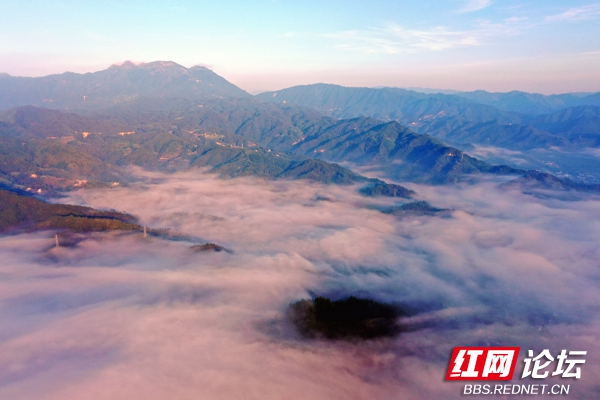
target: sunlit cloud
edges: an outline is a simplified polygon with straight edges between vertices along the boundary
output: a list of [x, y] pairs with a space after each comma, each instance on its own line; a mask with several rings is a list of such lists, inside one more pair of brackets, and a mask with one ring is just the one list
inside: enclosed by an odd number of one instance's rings
[[453, 31], [443, 27], [436, 27], [429, 30], [420, 30], [406, 29], [396, 25], [390, 25], [385, 28], [362, 31], [346, 31], [334, 34], [327, 34], [322, 36], [338, 41], [337, 48], [367, 53], [397, 54], [414, 52], [421, 49], [428, 50], [443, 50], [461, 46], [474, 46], [480, 44], [478, 38], [473, 32], [463, 31]]
[[464, 6], [456, 12], [461, 13], [465, 13], [477, 11], [481, 10], [485, 8], [486, 8], [492, 4], [492, 0], [468, 0]]
[[[129, 236], [94, 235], [73, 248], [54, 248], [51, 232], [0, 237], [0, 355], [0, 397], [41, 399], [86, 398], [162, 399], [166, 398], [277, 399], [288, 396], [300, 399], [377, 399], [398, 397], [460, 399], [460, 385], [442, 381], [450, 349], [457, 344], [509, 345], [590, 351], [580, 379], [571, 388], [581, 397], [593, 397], [600, 361], [597, 356], [600, 299], [598, 285], [599, 201], [568, 201], [532, 197], [515, 190], [501, 190], [493, 180], [455, 187], [410, 186], [436, 206], [454, 209], [448, 217], [393, 217], [365, 206], [375, 204], [393, 204], [394, 199], [367, 199], [358, 195], [355, 188], [296, 181], [268, 181], [252, 178], [221, 180], [198, 171], [171, 175], [136, 171], [139, 180], [126, 188], [73, 191], [60, 201], [134, 212], [145, 225], [179, 231], [224, 245], [234, 253], [193, 253], [189, 243]], [[335, 343], [303, 340], [283, 317], [288, 304], [312, 293], [334, 296], [358, 295], [418, 306], [421, 313], [404, 321], [412, 330], [394, 339], [362, 344]]]
[[563, 21], [568, 22], [586, 20], [592, 19], [600, 17], [600, 4], [592, 4], [588, 5], [569, 9], [568, 10], [558, 14], [552, 15], [545, 17], [545, 21], [550, 22], [561, 22]]
[[433, 27], [429, 29], [408, 29], [396, 24], [389, 24], [382, 28], [373, 28], [366, 30], [345, 31], [331, 34], [325, 34], [320, 36], [333, 40], [338, 48], [360, 52], [369, 53], [394, 54], [411, 53], [424, 50], [437, 51], [463, 47], [481, 46], [492, 40], [496, 40], [498, 36], [514, 35], [518, 34], [524, 29], [528, 27], [526, 23], [528, 19], [524, 17], [512, 17], [499, 22], [492, 22], [485, 20], [478, 20], [473, 29], [463, 30], [455, 30], [442, 26]]

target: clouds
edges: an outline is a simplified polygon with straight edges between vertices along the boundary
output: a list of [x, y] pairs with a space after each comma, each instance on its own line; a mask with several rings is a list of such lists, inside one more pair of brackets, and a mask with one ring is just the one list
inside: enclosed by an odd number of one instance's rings
[[485, 45], [504, 37], [518, 35], [524, 30], [531, 27], [527, 17], [511, 17], [498, 21], [491, 21], [483, 19], [475, 21], [471, 26], [464, 26], [460, 29], [444, 26], [434, 26], [423, 29], [408, 28], [395, 23], [387, 23], [382, 27], [363, 30], [356, 30], [320, 35], [337, 43], [336, 46], [341, 49], [374, 54], [400, 54], [413, 53], [421, 51], [438, 51], [459, 48]]
[[361, 31], [348, 31], [332, 34], [321, 35], [338, 42], [337, 47], [341, 49], [367, 53], [398, 54], [415, 52], [420, 49], [433, 50], [442, 50], [462, 46], [473, 46], [479, 44], [477, 36], [472, 32], [450, 30], [444, 27], [435, 27], [429, 30], [422, 30], [406, 29], [396, 24], [389, 24], [384, 28]]
[[[168, 176], [137, 171], [141, 180], [124, 189], [74, 191], [65, 201], [135, 213], [143, 223], [156, 228], [168, 228], [230, 247], [234, 253], [195, 253], [188, 250], [191, 243], [144, 239], [135, 235], [94, 235], [73, 248], [51, 249], [53, 235], [41, 233], [0, 238], [0, 255], [5, 262], [0, 270], [0, 398], [70, 398], [189, 399], [218, 398], [305, 399], [458, 398], [461, 386], [442, 381], [450, 349], [457, 344], [512, 345], [590, 351], [597, 346], [598, 264], [599, 201], [564, 202], [497, 190], [494, 181], [461, 187], [413, 186], [419, 195], [436, 206], [455, 209], [450, 218], [408, 216], [401, 219], [366, 208], [370, 204], [392, 204], [394, 199], [365, 199], [353, 189], [305, 182], [267, 181], [251, 178], [221, 180], [196, 172]], [[420, 312], [406, 321], [409, 330], [397, 338], [360, 345], [301, 340], [284, 317], [286, 305], [312, 293], [334, 296], [360, 295], [410, 305]], [[584, 379], [573, 384], [572, 391], [585, 394], [597, 375], [598, 358], [591, 352], [583, 371]]]
[[460, 13], [466, 13], [478, 11], [488, 7], [492, 4], [492, 0], [467, 0], [465, 5], [460, 9], [457, 11]]
[[[573, 22], [591, 19], [600, 16], [600, 6], [595, 4], [571, 8], [561, 13], [544, 16], [538, 16], [521, 12], [514, 15], [509, 15], [499, 18], [494, 18], [489, 15], [482, 19], [463, 21], [458, 25], [449, 21], [442, 25], [431, 25], [426, 28], [416, 29], [406, 22], [402, 23], [389, 22], [382, 27], [358, 30], [347, 30], [341, 32], [319, 35], [333, 40], [340, 41], [339, 48], [359, 51], [367, 53], [400, 54], [413, 51], [417, 49], [440, 50], [486, 44], [491, 40], [496, 41], [506, 35], [512, 35], [553, 22]], [[494, 4], [491, 0], [469, 0], [456, 12], [459, 14], [466, 14], [482, 10]]]
[[550, 15], [545, 17], [545, 22], [574, 22], [588, 20], [600, 17], [600, 4], [591, 4], [578, 7], [571, 8], [561, 13]]
[[361, 31], [347, 31], [334, 34], [327, 34], [322, 36], [337, 41], [339, 49], [368, 53], [398, 54], [415, 52], [420, 49], [429, 50], [442, 50], [460, 46], [474, 46], [480, 44], [474, 32], [450, 30], [444, 27], [434, 27], [428, 30], [406, 29], [396, 24], [389, 24], [383, 28]]

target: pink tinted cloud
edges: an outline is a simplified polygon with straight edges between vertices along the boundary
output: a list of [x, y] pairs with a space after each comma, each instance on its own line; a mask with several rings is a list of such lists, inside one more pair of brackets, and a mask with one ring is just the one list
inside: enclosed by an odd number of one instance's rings
[[[450, 348], [460, 343], [480, 343], [591, 350], [598, 345], [595, 333], [600, 323], [594, 311], [600, 302], [597, 285], [599, 225], [595, 216], [600, 210], [600, 202], [593, 199], [575, 202], [535, 198], [516, 191], [499, 190], [493, 181], [460, 187], [414, 186], [420, 196], [438, 206], [456, 209], [449, 217], [407, 217], [400, 219], [364, 207], [369, 204], [394, 204], [392, 199], [367, 199], [359, 196], [353, 187], [326, 186], [307, 182], [264, 181], [250, 178], [223, 180], [197, 172], [169, 176], [138, 171], [144, 180], [125, 189], [76, 191], [62, 201], [130, 211], [150, 226], [176, 230], [227, 246], [233, 253], [193, 253], [189, 243], [128, 236], [97, 235], [82, 242], [77, 247], [47, 250], [52, 244], [52, 234], [42, 233], [0, 238], [0, 253], [6, 262], [0, 270], [0, 354], [0, 397], [53, 399], [76, 398], [180, 399], [279, 398], [308, 399], [459, 398], [461, 386], [442, 381]], [[311, 341], [300, 338], [284, 317], [289, 302], [308, 297], [310, 292], [339, 295], [357, 294], [421, 307], [421, 313], [405, 321], [415, 329], [394, 339], [358, 344]], [[576, 393], [591, 393], [599, 359], [591, 352]]]

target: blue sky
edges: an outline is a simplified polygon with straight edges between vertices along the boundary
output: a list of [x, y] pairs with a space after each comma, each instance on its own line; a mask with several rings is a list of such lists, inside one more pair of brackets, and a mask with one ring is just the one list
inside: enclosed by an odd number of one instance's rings
[[67, 71], [82, 72], [95, 71], [126, 60], [141, 62], [171, 60], [186, 66], [203, 64], [248, 91], [272, 90], [299, 84], [326, 82], [352, 86], [414, 86], [465, 90], [484, 89], [494, 91], [524, 90], [545, 93], [576, 91], [600, 91], [600, 3], [585, 1], [440, 0], [402, 1], [379, 0], [363, 1], [264, 0], [186, 1], [70, 1], [66, 0], [3, 2], [0, 15], [0, 71], [13, 75], [36, 76]]

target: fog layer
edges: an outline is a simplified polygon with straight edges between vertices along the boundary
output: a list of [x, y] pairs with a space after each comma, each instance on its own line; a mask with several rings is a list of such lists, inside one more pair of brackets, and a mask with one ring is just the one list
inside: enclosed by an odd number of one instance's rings
[[[53, 248], [53, 231], [0, 238], [0, 398], [23, 399], [402, 399], [459, 398], [462, 384], [443, 381], [452, 347], [462, 345], [506, 345], [558, 353], [561, 349], [589, 351], [580, 380], [521, 381], [521, 360], [513, 383], [570, 383], [573, 398], [597, 397], [600, 372], [599, 342], [600, 270], [600, 201], [592, 198], [581, 202], [541, 199], [515, 191], [500, 191], [494, 182], [452, 187], [410, 186], [435, 206], [454, 210], [448, 215], [394, 217], [368, 206], [394, 204], [394, 199], [367, 199], [357, 194], [355, 187], [326, 186], [302, 181], [267, 181], [250, 178], [222, 180], [200, 172], [166, 175], [135, 171], [141, 179], [128, 187], [77, 191], [59, 201], [133, 213], [148, 227], [168, 229], [224, 246], [232, 252], [193, 252], [191, 242], [115, 234], [93, 234], [74, 247]], [[353, 295], [401, 304], [417, 314], [401, 321], [405, 331], [396, 338], [358, 343], [311, 340], [301, 338], [284, 317], [290, 302], [316, 295], [338, 298]]]

